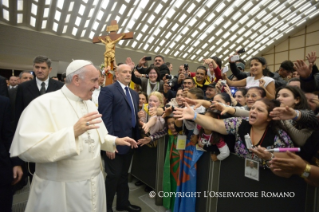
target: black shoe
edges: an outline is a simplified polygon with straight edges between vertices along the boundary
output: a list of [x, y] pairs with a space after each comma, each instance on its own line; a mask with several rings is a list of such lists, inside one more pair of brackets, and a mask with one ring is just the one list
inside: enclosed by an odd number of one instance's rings
[[131, 204], [123, 208], [116, 208], [117, 211], [121, 211], [136, 212], [140, 212], [141, 210], [142, 209], [138, 206], [132, 205]]
[[140, 181], [136, 181], [138, 182], [135, 182], [135, 186], [139, 186], [144, 185], [144, 183]]

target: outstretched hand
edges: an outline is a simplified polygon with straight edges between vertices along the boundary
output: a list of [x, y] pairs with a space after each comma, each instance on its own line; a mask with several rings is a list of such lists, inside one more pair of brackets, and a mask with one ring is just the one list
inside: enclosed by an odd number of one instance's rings
[[115, 143], [117, 145], [127, 146], [131, 146], [133, 148], [138, 148], [136, 141], [133, 139], [128, 137], [124, 137], [122, 138], [116, 138]]
[[313, 63], [309, 63], [309, 66], [305, 65], [307, 64], [302, 60], [297, 60], [294, 64], [294, 68], [299, 74], [302, 78], [307, 78], [311, 75], [312, 71]]
[[135, 64], [130, 57], [127, 57], [125, 61], [126, 64], [130, 66], [131, 70], [133, 71], [135, 67]]
[[145, 137], [143, 138], [138, 140], [137, 145], [141, 145], [142, 146], [151, 142], [151, 138], [149, 137]]
[[295, 154], [288, 151], [286, 153], [288, 157], [289, 158], [279, 158], [277, 157], [273, 159], [268, 163], [271, 164], [270, 167], [274, 172], [283, 172], [287, 173], [301, 175], [304, 170], [306, 166], [307, 163], [299, 156]]
[[283, 107], [277, 107], [272, 110], [269, 115], [271, 116], [273, 120], [289, 120], [294, 118], [295, 116], [296, 118], [296, 111], [294, 109], [287, 106]]
[[310, 63], [315, 63], [317, 57], [316, 56], [316, 52], [313, 52], [309, 53], [306, 57], [310, 65]]
[[195, 114], [193, 109], [186, 103], [185, 102], [185, 107], [183, 108], [176, 108], [176, 110], [172, 113], [174, 113], [174, 117], [177, 118], [179, 119], [177, 120], [192, 120], [194, 118], [194, 114]]

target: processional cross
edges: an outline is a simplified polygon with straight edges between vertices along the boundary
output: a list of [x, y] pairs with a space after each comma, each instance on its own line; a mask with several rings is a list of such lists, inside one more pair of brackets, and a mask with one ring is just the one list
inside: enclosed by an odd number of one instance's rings
[[113, 70], [114, 66], [113, 65], [115, 58], [115, 44], [120, 40], [133, 39], [133, 32], [118, 34], [117, 33], [118, 28], [119, 28], [116, 20], [111, 20], [111, 25], [107, 27], [106, 31], [110, 33], [109, 34], [105, 36], [98, 36], [93, 38], [92, 42], [95, 43], [99, 43], [101, 42], [105, 44], [106, 49], [104, 55], [104, 62], [105, 68], [110, 67], [111, 69], [109, 70]]

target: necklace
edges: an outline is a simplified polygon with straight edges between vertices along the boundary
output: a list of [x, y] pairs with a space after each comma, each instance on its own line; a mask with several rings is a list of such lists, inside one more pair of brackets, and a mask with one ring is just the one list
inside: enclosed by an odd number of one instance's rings
[[[93, 147], [94, 139], [93, 140], [90, 136], [90, 132], [86, 131], [87, 135], [88, 133], [88, 137], [89, 138], [85, 139], [85, 143], [87, 143], [88, 144], [90, 148], [89, 147], [89, 152], [93, 152], [92, 149], [94, 146]], [[80, 119], [80, 118], [73, 106], [70, 101], [66, 96], [64, 92], [61, 89], [61, 93], [62, 92], [64, 96], [67, 100], [73, 110], [78, 118]], [[88, 108], [86, 102], [85, 105], [88, 113]], [[81, 100], [83, 104], [84, 104], [83, 100]]]

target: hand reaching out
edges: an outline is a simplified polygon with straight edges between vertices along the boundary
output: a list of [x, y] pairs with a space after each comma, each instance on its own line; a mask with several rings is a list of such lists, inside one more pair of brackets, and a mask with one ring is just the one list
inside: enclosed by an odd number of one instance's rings
[[316, 59], [316, 52], [312, 52], [307, 55], [309, 56], [306, 56], [307, 59], [310, 65], [311, 62], [312, 64], [315, 63]]
[[308, 78], [311, 75], [312, 71], [313, 63], [310, 63], [308, 67], [305, 62], [302, 60], [297, 60], [294, 64], [294, 66], [295, 70], [299, 73], [300, 77], [304, 78]]
[[135, 66], [135, 64], [130, 57], [127, 57], [126, 61], [125, 62], [126, 64], [130, 66], [132, 71], [134, 70]]

